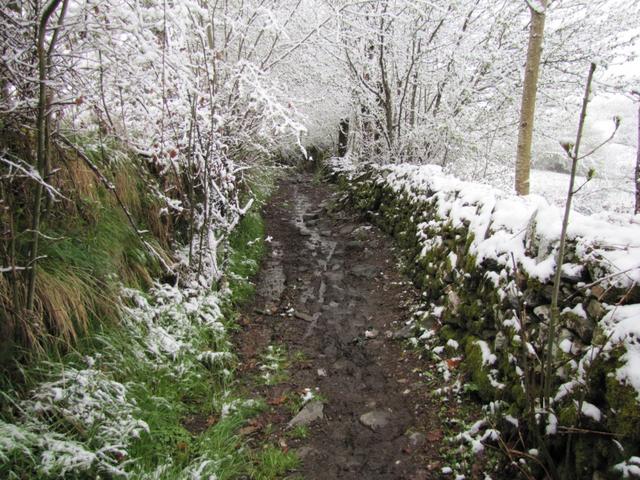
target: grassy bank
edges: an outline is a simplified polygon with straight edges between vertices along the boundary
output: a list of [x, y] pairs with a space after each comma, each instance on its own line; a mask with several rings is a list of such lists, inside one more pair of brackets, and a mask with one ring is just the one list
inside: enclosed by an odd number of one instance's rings
[[[248, 449], [238, 431], [249, 419], [263, 408], [262, 401], [239, 398], [234, 391], [234, 356], [228, 333], [235, 328], [235, 313], [238, 305], [251, 298], [253, 288], [250, 279], [257, 272], [264, 249], [264, 228], [259, 206], [267, 198], [274, 172], [264, 172], [252, 179], [251, 186], [256, 199], [255, 206], [242, 220], [229, 240], [230, 251], [225, 272], [228, 281], [217, 291], [157, 284], [144, 290], [145, 282], [129, 282], [126, 288], [115, 278], [109, 288], [116, 288], [123, 301], [113, 307], [121, 322], [98, 321], [67, 353], [57, 353], [20, 369], [21, 383], [4, 381], [0, 417], [0, 477], [7, 478], [208, 478], [227, 479], [244, 475], [254, 478], [273, 478], [291, 466], [293, 460], [282, 452], [267, 448], [255, 453]], [[109, 278], [114, 267], [105, 255], [117, 260], [130, 257], [117, 233], [121, 223], [95, 222], [99, 229], [110, 229], [112, 241], [97, 255], [93, 255], [90, 232], [69, 242], [66, 248], [55, 249], [52, 259], [66, 265], [87, 265], [79, 272], [95, 270], [104, 261], [105, 278]], [[92, 295], [100, 296], [100, 285], [88, 283], [74, 287], [74, 282], [52, 274], [56, 281], [69, 290], [67, 301], [78, 299], [85, 306], [84, 288]], [[93, 236], [98, 247], [103, 235]], [[90, 315], [105, 314], [96, 308]], [[77, 254], [83, 249], [91, 254]]]
[[[51, 185], [60, 195], [45, 198], [41, 216], [33, 310], [25, 309], [29, 269], [12, 271], [5, 269], [0, 277], [0, 357], [3, 373], [11, 375], [20, 373], [16, 365], [53, 355], [61, 355], [81, 337], [104, 322], [117, 319], [119, 315], [118, 301], [120, 285], [146, 290], [161, 273], [160, 261], [169, 261], [170, 253], [169, 243], [170, 218], [162, 212], [163, 201], [157, 192], [158, 182], [149, 172], [144, 160], [117, 147], [91, 147], [89, 139], [84, 139], [83, 152], [103, 174], [103, 182], [74, 151], [59, 151], [54, 160], [64, 165], [51, 180]], [[0, 248], [0, 263], [4, 265], [27, 265], [32, 243], [31, 229], [33, 193], [28, 185], [15, 183], [12, 189], [3, 190], [0, 203], [8, 205], [10, 209], [3, 209], [0, 220], [6, 227]], [[131, 218], [142, 235], [136, 232], [127, 216]], [[16, 155], [27, 156], [25, 152], [17, 150]]]

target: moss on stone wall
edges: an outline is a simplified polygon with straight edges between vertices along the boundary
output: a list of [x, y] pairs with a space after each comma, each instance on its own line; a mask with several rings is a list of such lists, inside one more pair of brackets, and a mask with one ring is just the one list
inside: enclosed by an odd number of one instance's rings
[[482, 350], [477, 342], [477, 338], [471, 335], [467, 335], [465, 345], [465, 360], [463, 363], [463, 367], [470, 377], [471, 380], [477, 389], [477, 393], [483, 401], [488, 402], [493, 401], [496, 397], [496, 389], [492, 384], [490, 377], [490, 367], [484, 364]]

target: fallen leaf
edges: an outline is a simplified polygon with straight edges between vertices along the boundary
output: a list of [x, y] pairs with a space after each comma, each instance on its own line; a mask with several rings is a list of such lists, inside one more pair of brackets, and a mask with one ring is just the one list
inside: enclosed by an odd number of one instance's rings
[[212, 415], [207, 418], [206, 422], [209, 427], [217, 423], [219, 418], [217, 416], [213, 415]]
[[177, 449], [182, 452], [187, 451], [188, 447], [188, 444], [185, 442], [181, 441], [176, 444]]
[[287, 400], [287, 396], [285, 395], [281, 395], [283, 396], [276, 397], [272, 399], [271, 399], [267, 402], [269, 405], [273, 405], [275, 406], [284, 404]]
[[457, 368], [461, 361], [461, 359], [459, 358], [453, 358], [449, 359], [446, 359], [447, 366], [451, 369]]
[[238, 433], [242, 436], [250, 435], [251, 434], [259, 430], [260, 430], [260, 426], [256, 425], [247, 425], [239, 430]]

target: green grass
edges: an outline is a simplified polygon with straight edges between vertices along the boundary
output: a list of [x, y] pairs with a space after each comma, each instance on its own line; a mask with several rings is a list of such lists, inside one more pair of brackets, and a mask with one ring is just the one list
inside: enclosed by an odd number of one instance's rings
[[252, 408], [242, 408], [219, 420], [199, 435], [192, 434], [180, 424], [181, 418], [170, 412], [170, 406], [168, 405], [157, 412], [160, 424], [150, 425], [152, 434], [140, 438], [140, 448], [135, 452], [140, 456], [136, 471], [141, 475], [147, 475], [163, 466], [170, 465], [161, 478], [171, 479], [184, 478], [187, 473], [198, 469], [205, 479], [209, 475], [214, 475], [219, 479], [231, 479], [247, 473], [253, 468], [253, 461], [250, 452], [237, 432], [256, 411]]
[[227, 275], [232, 293], [231, 300], [233, 305], [240, 305], [250, 300], [254, 294], [255, 287], [251, 280], [259, 271], [260, 261], [264, 254], [265, 248], [264, 236], [265, 232], [264, 221], [258, 211], [252, 210], [240, 222], [237, 228], [229, 238], [230, 250]]
[[[16, 407], [29, 390], [45, 382], [57, 379], [67, 371], [78, 371], [89, 368], [98, 377], [124, 386], [131, 415], [149, 427], [126, 447], [127, 453], [121, 460], [134, 478], [158, 478], [165, 479], [190, 478], [196, 473], [205, 479], [214, 474], [218, 479], [229, 479], [247, 475], [257, 479], [275, 478], [296, 465], [295, 456], [270, 447], [257, 453], [251, 452], [237, 432], [248, 419], [265, 407], [263, 402], [247, 402], [236, 397], [233, 374], [234, 361], [231, 355], [211, 364], [198, 359], [201, 352], [230, 352], [231, 345], [226, 336], [200, 323], [195, 312], [187, 338], [191, 349], [181, 354], [180, 361], [166, 360], [159, 361], [147, 350], [143, 340], [148, 333], [148, 325], [142, 321], [132, 325], [118, 325], [115, 319], [120, 314], [112, 299], [119, 295], [118, 279], [124, 279], [129, 286], [143, 288], [149, 276], [159, 273], [155, 262], [140, 245], [138, 238], [117, 209], [104, 205], [94, 210], [100, 220], [89, 227], [81, 221], [55, 233], [63, 239], [43, 242], [43, 250], [48, 256], [40, 266], [51, 278], [50, 284], [67, 295], [57, 295], [54, 299], [70, 298], [83, 307], [88, 318], [102, 320], [91, 325], [89, 334], [80, 338], [70, 349], [48, 351], [48, 362], [35, 362], [21, 369], [22, 382], [20, 391], [12, 390], [11, 381], [4, 381], [0, 403], [0, 426], [20, 421], [19, 411]], [[249, 279], [257, 273], [264, 246], [264, 223], [259, 216], [259, 201], [253, 210], [243, 219], [230, 239], [231, 253], [227, 267], [231, 292], [221, 306], [227, 331], [232, 328], [237, 307], [254, 293]], [[96, 478], [102, 471], [93, 467], [81, 473], [42, 470], [38, 436], [30, 436], [27, 451], [3, 459], [0, 448], [0, 478]], [[49, 429], [90, 450], [100, 448], [99, 424], [87, 429], [72, 418], [62, 415], [44, 420]], [[176, 327], [175, 314], [183, 311], [177, 302], [175, 312], [169, 311], [164, 318], [155, 316], [153, 322], [171, 331]], [[198, 417], [203, 428], [189, 430], [187, 419]], [[105, 412], [108, 418], [118, 412]], [[109, 313], [105, 306], [114, 308]]]
[[[232, 293], [232, 304], [237, 306], [247, 302], [252, 298], [255, 292], [255, 285], [251, 282], [260, 269], [260, 262], [265, 252], [265, 224], [260, 212], [263, 206], [273, 191], [276, 178], [276, 172], [272, 167], [255, 168], [245, 180], [254, 201], [252, 209], [242, 218], [234, 232], [229, 236], [229, 252], [227, 268], [227, 276]], [[245, 195], [244, 202], [249, 198]]]
[[297, 468], [300, 462], [296, 455], [292, 452], [286, 452], [274, 446], [268, 445], [260, 452], [255, 456], [255, 465], [252, 469], [251, 474], [251, 478], [257, 480], [270, 480], [280, 478], [286, 473]]
[[[80, 221], [65, 225], [64, 229], [51, 228], [47, 233], [50, 237], [58, 237], [62, 240], [44, 241], [42, 247], [42, 254], [47, 256], [42, 263], [42, 268], [50, 271], [59, 270], [64, 266], [76, 272], [88, 272], [101, 279], [108, 279], [115, 275], [129, 287], [143, 289], [149, 286], [151, 278], [161, 273], [158, 260], [152, 256], [144, 246], [123, 213], [118, 209], [105, 204], [95, 209], [96, 221], [90, 225]], [[147, 235], [147, 239], [157, 250], [162, 248]]]
[[290, 430], [288, 433], [288, 437], [295, 439], [300, 439], [300, 440], [308, 438], [309, 434], [310, 434], [309, 429], [309, 427], [305, 425], [298, 425]]

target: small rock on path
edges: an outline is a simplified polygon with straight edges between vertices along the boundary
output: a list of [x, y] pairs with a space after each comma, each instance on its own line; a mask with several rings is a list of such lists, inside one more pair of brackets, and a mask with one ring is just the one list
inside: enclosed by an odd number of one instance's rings
[[305, 405], [302, 409], [288, 424], [289, 428], [300, 426], [306, 426], [314, 422], [323, 418], [323, 412], [324, 406], [322, 402], [318, 401], [311, 401]]

